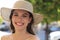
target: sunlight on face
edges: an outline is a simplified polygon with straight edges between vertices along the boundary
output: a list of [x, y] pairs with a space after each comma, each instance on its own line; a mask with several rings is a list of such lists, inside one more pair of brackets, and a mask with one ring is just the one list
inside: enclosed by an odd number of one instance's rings
[[14, 10], [12, 18], [12, 22], [15, 28], [16, 29], [20, 29], [18, 30], [22, 29], [26, 29], [26, 28], [28, 24], [29, 22], [30, 24], [31, 18], [29, 17], [29, 13], [28, 12], [24, 10], [20, 10], [16, 9], [17, 10]]

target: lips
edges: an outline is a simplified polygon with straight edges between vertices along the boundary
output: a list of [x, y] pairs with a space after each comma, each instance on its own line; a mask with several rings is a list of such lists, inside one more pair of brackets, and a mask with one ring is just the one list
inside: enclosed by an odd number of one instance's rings
[[15, 24], [19, 26], [23, 26], [25, 24], [23, 23], [16, 22]]

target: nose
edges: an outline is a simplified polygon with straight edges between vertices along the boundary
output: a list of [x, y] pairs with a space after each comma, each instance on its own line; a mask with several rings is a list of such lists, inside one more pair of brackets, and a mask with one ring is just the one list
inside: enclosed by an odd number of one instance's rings
[[16, 19], [22, 21], [22, 17], [18, 16], [18, 19]]

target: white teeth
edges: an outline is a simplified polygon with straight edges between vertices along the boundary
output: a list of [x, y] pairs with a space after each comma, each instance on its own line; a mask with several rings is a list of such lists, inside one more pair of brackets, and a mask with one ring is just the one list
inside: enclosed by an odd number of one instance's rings
[[17, 25], [21, 25], [20, 26], [24, 24], [22, 23], [17, 23]]

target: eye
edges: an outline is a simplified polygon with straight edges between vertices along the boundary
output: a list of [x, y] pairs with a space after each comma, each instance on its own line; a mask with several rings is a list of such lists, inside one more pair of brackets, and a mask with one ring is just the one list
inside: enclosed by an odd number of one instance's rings
[[14, 16], [18, 16], [18, 13], [15, 12], [13, 15]]
[[29, 16], [26, 12], [25, 14], [24, 12], [23, 17], [29, 17]]
[[29, 17], [27, 15], [23, 15], [23, 17]]

